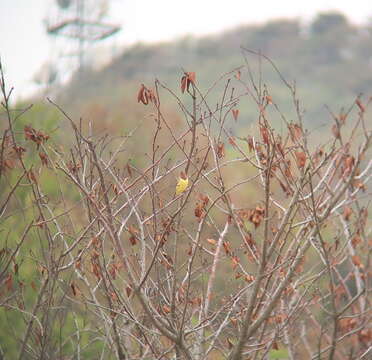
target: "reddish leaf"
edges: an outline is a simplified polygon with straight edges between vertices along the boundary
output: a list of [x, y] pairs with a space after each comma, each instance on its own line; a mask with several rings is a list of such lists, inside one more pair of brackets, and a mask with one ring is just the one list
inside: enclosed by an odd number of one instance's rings
[[266, 98], [266, 103], [268, 104], [272, 104], [272, 97], [269, 95], [267, 95]]
[[27, 124], [24, 128], [25, 139], [28, 140], [30, 140], [36, 143], [37, 144], [37, 148], [39, 148], [40, 144], [47, 141], [49, 138], [49, 136], [40, 131], [36, 131], [35, 129], [30, 126], [27, 126]]
[[255, 225], [255, 228], [257, 228], [263, 220], [264, 210], [262, 207], [257, 206], [255, 209], [250, 211], [249, 220], [250, 221]]
[[181, 92], [184, 93], [186, 89], [187, 83], [187, 77], [185, 76], [184, 75], [181, 79]]
[[247, 139], [248, 145], [248, 146], [250, 153], [253, 149], [254, 151], [254, 145], [253, 138], [250, 136], [249, 135]]
[[239, 115], [239, 109], [233, 109], [232, 112], [234, 120], [237, 121], [237, 119]]
[[336, 139], [340, 139], [341, 137], [339, 126], [336, 124], [335, 123], [332, 127], [332, 132], [334, 136]]
[[141, 86], [138, 92], [137, 97], [137, 101], [138, 103], [143, 101], [143, 95], [145, 88], [144, 84], [141, 84]]
[[195, 85], [196, 77], [196, 76], [195, 72], [185, 72], [183, 77], [181, 79], [181, 90], [183, 94], [187, 88], [188, 91], [189, 89], [190, 84], [191, 84]]
[[132, 246], [136, 245], [137, 241], [137, 235], [139, 232], [133, 225], [129, 225], [128, 230], [128, 231], [130, 234], [129, 240]]
[[238, 266], [240, 262], [238, 257], [236, 256], [232, 256], [232, 261], [233, 265], [232, 266], [234, 270], [237, 266]]
[[27, 173], [27, 175], [28, 179], [32, 182], [37, 183], [37, 182], [34, 172], [31, 170], [30, 169]]
[[69, 163], [67, 165], [68, 170], [73, 173], [76, 174], [81, 167], [81, 164], [79, 163], [74, 163], [71, 161], [69, 161]]
[[368, 342], [370, 344], [372, 340], [372, 329], [370, 328], [368, 329], [363, 329], [359, 332], [358, 337], [362, 343], [366, 344], [367, 346]]
[[133, 174], [131, 168], [129, 161], [128, 160], [126, 167], [128, 173], [130, 178], [131, 178]]
[[352, 261], [354, 265], [361, 269], [364, 267], [359, 256], [358, 255], [354, 255], [353, 257], [352, 255]]
[[251, 248], [255, 246], [255, 242], [253, 238], [251, 233], [249, 232], [244, 236], [244, 240], [247, 245]]
[[225, 155], [224, 144], [220, 142], [219, 144], [218, 142], [217, 149], [217, 155], [219, 159], [220, 157], [220, 159], [224, 157]]
[[212, 245], [216, 245], [217, 243], [217, 241], [213, 239], [209, 238], [208, 237], [207, 242]]
[[362, 243], [362, 239], [361, 238], [358, 234], [353, 237], [351, 242], [354, 249], [361, 243]]
[[299, 168], [303, 168], [305, 166], [307, 158], [306, 159], [306, 154], [303, 152], [295, 152], [296, 159], [297, 165]]
[[186, 73], [187, 75], [187, 77], [190, 82], [195, 85], [196, 77], [196, 73], [194, 72], [190, 72]]
[[343, 125], [345, 124], [347, 118], [347, 114], [343, 113], [340, 113], [339, 118], [340, 123]]
[[12, 274], [9, 273], [5, 280], [6, 287], [8, 291], [11, 291], [13, 288], [13, 281]]
[[231, 246], [229, 242], [228, 241], [224, 241], [223, 244], [223, 245], [226, 255], [230, 255], [231, 253]]
[[20, 156], [22, 156], [25, 151], [26, 153], [26, 149], [24, 147], [20, 146], [14, 146], [14, 149], [16, 153]]
[[115, 292], [111, 292], [110, 295], [110, 296], [113, 301], [117, 301], [118, 299], [118, 298]]
[[343, 217], [345, 221], [349, 221], [350, 217], [352, 213], [352, 209], [350, 207], [346, 206], [345, 205], [343, 213]]
[[288, 125], [289, 130], [292, 141], [295, 142], [301, 139], [303, 135], [303, 132], [301, 126], [297, 124], [292, 124]]
[[149, 90], [143, 85], [145, 84], [141, 84], [140, 90], [139, 91], [137, 95], [137, 101], [143, 103], [141, 104], [147, 105], [149, 102]]
[[261, 136], [263, 141], [265, 144], [269, 144], [269, 133], [267, 128], [262, 126], [261, 125], [260, 130]]
[[40, 151], [39, 156], [41, 160], [42, 164], [43, 165], [47, 166], [48, 164], [48, 159], [47, 155], [43, 152], [41, 152]]
[[71, 282], [70, 285], [71, 288], [74, 296], [78, 295], [77, 294], [77, 288], [75, 284], [73, 283], [75, 282]]
[[230, 145], [235, 146], [236, 146], [236, 143], [234, 138], [233, 137], [229, 137], [229, 139], [228, 140]]
[[356, 159], [352, 156], [347, 156], [344, 160], [344, 168], [345, 166], [344, 174], [345, 176], [350, 175], [354, 166], [355, 160]]
[[354, 318], [343, 318], [339, 320], [339, 326], [341, 331], [346, 332], [351, 331], [357, 324], [357, 320]]
[[366, 187], [364, 183], [360, 181], [357, 180], [353, 182], [353, 186], [356, 188], [360, 189], [364, 192], [366, 191]]

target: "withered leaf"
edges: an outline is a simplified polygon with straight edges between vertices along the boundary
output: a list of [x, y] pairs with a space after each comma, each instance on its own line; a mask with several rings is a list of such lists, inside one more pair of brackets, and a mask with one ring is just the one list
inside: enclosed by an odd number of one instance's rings
[[73, 295], [76, 296], [78, 295], [78, 289], [74, 282], [71, 282], [70, 285]]
[[195, 85], [196, 77], [196, 76], [195, 72], [185, 72], [183, 77], [181, 79], [181, 90], [183, 94], [187, 88], [188, 91], [189, 89], [190, 84], [191, 84]]
[[353, 255], [352, 257], [352, 261], [354, 265], [361, 269], [364, 267], [359, 256], [357, 255]]
[[272, 104], [272, 97], [269, 95], [267, 95], [266, 98], [266, 104]]
[[336, 124], [335, 123], [332, 127], [332, 132], [334, 136], [336, 139], [340, 139], [341, 137], [339, 126]]
[[349, 221], [350, 217], [352, 214], [352, 210], [349, 206], [345, 206], [344, 209], [343, 213], [343, 217], [345, 221]]
[[6, 288], [9, 292], [10, 291], [13, 289], [13, 279], [12, 274], [9, 273], [5, 280]]
[[218, 158], [222, 159], [225, 155], [224, 143], [220, 142], [217, 145], [217, 154]]
[[292, 141], [295, 142], [299, 140], [300, 140], [303, 135], [303, 133], [302, 129], [299, 124], [295, 124], [291, 123], [293, 124], [288, 125], [289, 130]]
[[139, 102], [143, 102], [143, 96], [145, 89], [145, 88], [144, 84], [141, 84], [140, 88], [137, 95], [137, 100], [138, 104]]
[[357, 234], [352, 238], [352, 241], [351, 242], [354, 249], [361, 243], [362, 243], [362, 241], [361, 237]]
[[238, 265], [239, 265], [240, 261], [238, 257], [236, 256], [232, 256], [232, 261], [233, 265], [232, 266], [234, 270]]
[[237, 121], [237, 119], [239, 115], [239, 109], [232, 109], [232, 112], [234, 120]]
[[236, 146], [236, 143], [234, 138], [233, 137], [229, 137], [229, 139], [228, 140], [230, 145], [235, 146]]
[[43, 165], [47, 166], [48, 164], [48, 159], [47, 155], [43, 152], [39, 152], [39, 156], [41, 160], [42, 164]]
[[253, 138], [250, 136], [247, 137], [248, 146], [250, 153], [253, 149], [254, 151], [254, 145]]
[[231, 246], [229, 242], [228, 241], [224, 241], [223, 244], [223, 245], [226, 255], [230, 255], [231, 253]]
[[138, 92], [137, 97], [137, 101], [140, 102], [145, 105], [148, 105], [149, 101], [157, 105], [157, 99], [153, 90], [149, 89], [143, 84], [141, 84], [141, 86]]
[[187, 72], [186, 75], [187, 73], [187, 77], [190, 82], [194, 84], [195, 84], [196, 78], [196, 73], [194, 72]]
[[300, 168], [303, 168], [305, 166], [307, 158], [305, 152], [301, 151], [302, 152], [298, 152], [296, 151], [295, 153], [297, 166]]
[[262, 126], [260, 127], [260, 131], [263, 143], [268, 144], [269, 144], [269, 133], [267, 128]]
[[185, 76], [184, 75], [181, 79], [181, 92], [184, 93], [186, 89], [187, 83], [187, 77]]
[[217, 241], [214, 239], [209, 238], [208, 237], [207, 242], [212, 245], [216, 245]]

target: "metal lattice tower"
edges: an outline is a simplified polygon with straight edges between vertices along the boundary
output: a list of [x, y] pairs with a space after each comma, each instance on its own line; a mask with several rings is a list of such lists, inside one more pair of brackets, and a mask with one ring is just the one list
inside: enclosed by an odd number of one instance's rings
[[120, 31], [121, 27], [117, 25], [111, 24], [103, 20], [106, 16], [108, 9], [109, 0], [56, 0], [57, 10], [54, 18], [49, 18], [46, 24], [47, 33], [50, 35], [68, 38], [76, 41], [77, 51], [73, 55], [78, 56], [78, 67], [80, 71], [83, 69], [86, 50], [88, 45], [108, 38]]

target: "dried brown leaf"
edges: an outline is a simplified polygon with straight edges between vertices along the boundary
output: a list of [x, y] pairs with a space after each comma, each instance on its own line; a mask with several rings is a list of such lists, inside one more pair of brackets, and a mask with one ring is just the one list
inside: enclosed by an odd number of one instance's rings
[[303, 168], [305, 166], [307, 158], [305, 152], [301, 151], [302, 152], [298, 152], [296, 151], [295, 153], [297, 166], [300, 168]]
[[234, 120], [237, 121], [239, 114], [239, 109], [232, 109], [232, 112]]
[[208, 237], [207, 242], [212, 245], [216, 245], [217, 243], [218, 242], [214, 239], [209, 238]]

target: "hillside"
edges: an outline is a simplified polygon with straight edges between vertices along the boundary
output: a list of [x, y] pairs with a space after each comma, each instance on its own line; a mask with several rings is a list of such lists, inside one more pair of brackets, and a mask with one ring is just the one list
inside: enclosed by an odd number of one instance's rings
[[[271, 59], [290, 83], [296, 82], [298, 96], [303, 102], [305, 123], [311, 127], [322, 125], [330, 119], [324, 105], [326, 104], [335, 112], [339, 112], [342, 106], [348, 107], [359, 93], [370, 94], [372, 89], [371, 61], [372, 57], [372, 31], [370, 27], [350, 24], [344, 15], [336, 13], [319, 14], [308, 26], [302, 25], [299, 20], [276, 20], [260, 25], [247, 25], [217, 35], [198, 38], [188, 37], [172, 42], [147, 45], [139, 44], [127, 49], [108, 66], [99, 71], [86, 70], [83, 76], [73, 79], [69, 85], [61, 91], [63, 103], [76, 109], [86, 108], [91, 103], [99, 103], [103, 106], [109, 106], [111, 115], [117, 106], [122, 106], [123, 102], [130, 104], [134, 101], [138, 87], [142, 82], [150, 85], [156, 77], [173, 88], [178, 88], [183, 69], [196, 72], [199, 87], [206, 90], [222, 74], [244, 64], [247, 53], [242, 52], [241, 47], [261, 52]], [[286, 112], [292, 107], [287, 92], [275, 71], [263, 61], [262, 74], [263, 83], [267, 84], [270, 92]], [[248, 56], [247, 60], [258, 80], [258, 57]], [[246, 125], [253, 119], [254, 113], [245, 113]]]

